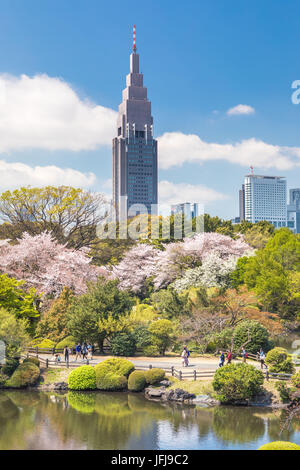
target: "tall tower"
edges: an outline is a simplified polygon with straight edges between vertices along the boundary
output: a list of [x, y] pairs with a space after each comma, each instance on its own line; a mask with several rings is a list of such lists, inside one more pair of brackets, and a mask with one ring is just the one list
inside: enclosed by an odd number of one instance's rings
[[157, 205], [158, 194], [157, 146], [157, 142], [153, 136], [153, 119], [151, 115], [151, 103], [147, 97], [147, 89], [143, 85], [143, 75], [139, 70], [139, 55], [137, 51], [135, 40], [135, 25], [133, 31], [133, 50], [130, 56], [130, 72], [126, 78], [126, 87], [123, 91], [122, 102], [119, 106], [117, 122], [117, 136], [113, 140], [113, 201], [116, 212], [117, 220], [123, 219], [135, 213], [151, 213], [151, 205]]

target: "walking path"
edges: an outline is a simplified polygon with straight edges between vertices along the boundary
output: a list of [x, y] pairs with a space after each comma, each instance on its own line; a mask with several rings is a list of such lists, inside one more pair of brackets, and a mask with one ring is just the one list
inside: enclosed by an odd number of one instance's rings
[[[189, 358], [189, 367], [182, 367], [182, 361], [180, 357], [125, 357], [129, 360], [136, 366], [148, 368], [150, 364], [154, 367], [161, 368], [170, 368], [173, 366], [178, 370], [184, 370], [193, 369], [201, 371], [215, 371], [219, 366], [219, 357], [211, 358], [203, 357]], [[108, 356], [95, 356], [93, 360], [89, 360], [89, 365], [95, 365], [113, 356], [106, 355]], [[75, 356], [70, 356], [69, 364], [86, 364], [86, 360], [79, 359], [76, 363]], [[53, 360], [53, 356], [46, 354], [39, 354], [40, 358]], [[259, 368], [260, 368], [260, 363], [253, 361], [248, 362]], [[64, 367], [65, 363], [63, 360], [59, 363]], [[231, 361], [234, 362], [241, 362], [239, 361]], [[63, 359], [62, 354], [61, 357]]]

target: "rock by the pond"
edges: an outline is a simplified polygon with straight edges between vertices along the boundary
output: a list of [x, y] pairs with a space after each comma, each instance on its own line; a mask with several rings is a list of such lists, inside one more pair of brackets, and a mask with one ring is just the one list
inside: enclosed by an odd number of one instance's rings
[[169, 401], [184, 402], [184, 403], [189, 402], [195, 398], [195, 395], [187, 392], [181, 389], [170, 390], [166, 390], [165, 386], [158, 388], [153, 387], [149, 387], [145, 389], [145, 396], [148, 398], [159, 398], [165, 401]]
[[193, 403], [197, 405], [210, 406], [218, 405], [219, 403], [220, 402], [207, 395], [197, 395], [193, 401]]
[[39, 390], [46, 391], [60, 390], [61, 391], [68, 390], [68, 384], [65, 382], [55, 382], [57, 383], [48, 384], [44, 384], [38, 385], [37, 389]]
[[164, 379], [166, 380], [162, 380], [160, 383], [160, 385], [165, 387], [169, 387], [172, 383], [171, 381]]

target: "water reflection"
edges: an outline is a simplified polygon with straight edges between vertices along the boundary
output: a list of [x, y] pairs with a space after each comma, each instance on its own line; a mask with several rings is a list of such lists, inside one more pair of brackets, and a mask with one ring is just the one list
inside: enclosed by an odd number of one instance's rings
[[[175, 449], [221, 449], [232, 448], [241, 449], [256, 448], [263, 443], [278, 439], [280, 435], [280, 427], [285, 415], [283, 410], [276, 411], [265, 409], [223, 407], [207, 408], [173, 405], [145, 400], [141, 394], [117, 393], [113, 394], [96, 392], [43, 393], [22, 391], [1, 391], [0, 396], [0, 449]], [[290, 430], [284, 432], [281, 439], [300, 443], [300, 418], [293, 420]]]

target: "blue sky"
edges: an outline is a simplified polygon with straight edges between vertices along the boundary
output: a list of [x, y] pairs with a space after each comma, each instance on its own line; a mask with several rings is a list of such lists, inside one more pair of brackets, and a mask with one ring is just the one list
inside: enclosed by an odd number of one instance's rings
[[255, 173], [287, 176], [288, 187], [300, 187], [300, 105], [291, 104], [292, 82], [300, 79], [299, 56], [299, 27], [300, 3], [296, 0], [226, 0], [181, 1], [157, 0], [137, 2], [90, 0], [1, 0], [0, 61], [0, 191], [22, 184], [38, 185], [70, 183], [110, 193], [111, 165], [111, 140], [114, 130], [115, 115], [129, 68], [129, 57], [132, 41], [132, 25], [136, 24], [138, 49], [144, 80], [152, 106], [155, 133], [159, 140], [161, 202], [180, 202], [188, 198], [203, 201], [207, 212], [226, 218], [238, 216], [238, 190], [252, 163]]

